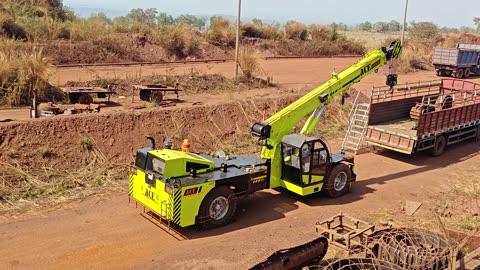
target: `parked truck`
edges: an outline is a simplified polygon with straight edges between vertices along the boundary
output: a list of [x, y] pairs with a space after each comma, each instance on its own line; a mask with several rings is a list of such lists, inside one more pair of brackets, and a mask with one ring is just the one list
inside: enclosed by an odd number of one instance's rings
[[472, 44], [459, 44], [454, 48], [448, 48], [436, 47], [433, 51], [432, 61], [436, 71], [437, 76], [452, 76], [458, 78], [467, 78], [471, 75], [480, 75], [480, 45]]
[[473, 138], [480, 139], [480, 84], [462, 80], [452, 79], [444, 79], [440, 80], [397, 85], [391, 94], [390, 88], [380, 87], [373, 87], [368, 124], [365, 135], [365, 142], [373, 145], [407, 154], [427, 150], [431, 151], [433, 156], [438, 156], [442, 154], [447, 146], [462, 141]]

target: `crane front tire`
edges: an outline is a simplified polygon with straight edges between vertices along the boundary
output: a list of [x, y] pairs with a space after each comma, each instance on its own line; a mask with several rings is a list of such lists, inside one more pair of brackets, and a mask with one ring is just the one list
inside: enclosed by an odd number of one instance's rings
[[350, 187], [350, 180], [352, 177], [351, 169], [347, 164], [339, 163], [333, 167], [327, 179], [325, 192], [329, 197], [334, 198], [339, 197], [343, 195], [349, 191]]

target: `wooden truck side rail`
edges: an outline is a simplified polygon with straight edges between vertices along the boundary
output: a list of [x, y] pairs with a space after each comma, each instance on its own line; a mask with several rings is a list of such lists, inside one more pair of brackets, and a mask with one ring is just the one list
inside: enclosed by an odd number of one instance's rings
[[480, 123], [480, 85], [472, 82], [452, 79], [444, 79], [441, 91], [443, 95], [450, 95], [454, 97], [452, 107], [448, 109], [425, 113], [421, 115], [418, 121], [417, 133], [419, 138], [424, 138], [459, 129]]

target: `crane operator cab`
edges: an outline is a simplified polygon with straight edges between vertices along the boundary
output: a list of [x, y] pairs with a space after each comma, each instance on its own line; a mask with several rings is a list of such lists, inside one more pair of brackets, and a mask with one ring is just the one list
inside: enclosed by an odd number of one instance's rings
[[292, 134], [284, 137], [282, 141], [283, 166], [282, 167], [282, 179], [286, 180], [300, 186], [306, 186], [312, 184], [316, 184], [323, 180], [329, 166], [329, 156], [328, 149], [323, 141], [320, 139], [299, 134]]
[[281, 143], [282, 153], [282, 179], [300, 187], [306, 187], [312, 185], [324, 184], [322, 190], [327, 190], [327, 193], [335, 197], [341, 193], [348, 191], [350, 183], [355, 180], [355, 175], [353, 172], [353, 163], [345, 157], [343, 153], [333, 154], [330, 153], [326, 144], [322, 139], [311, 137], [301, 134], [292, 134], [284, 136]]

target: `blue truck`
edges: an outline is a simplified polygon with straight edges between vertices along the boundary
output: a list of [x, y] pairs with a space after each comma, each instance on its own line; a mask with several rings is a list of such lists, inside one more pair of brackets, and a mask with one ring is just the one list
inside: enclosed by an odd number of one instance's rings
[[437, 76], [450, 76], [458, 78], [467, 78], [471, 75], [480, 75], [480, 45], [474, 44], [457, 44], [456, 48], [449, 48], [435, 47], [433, 51], [432, 62], [435, 68]]

